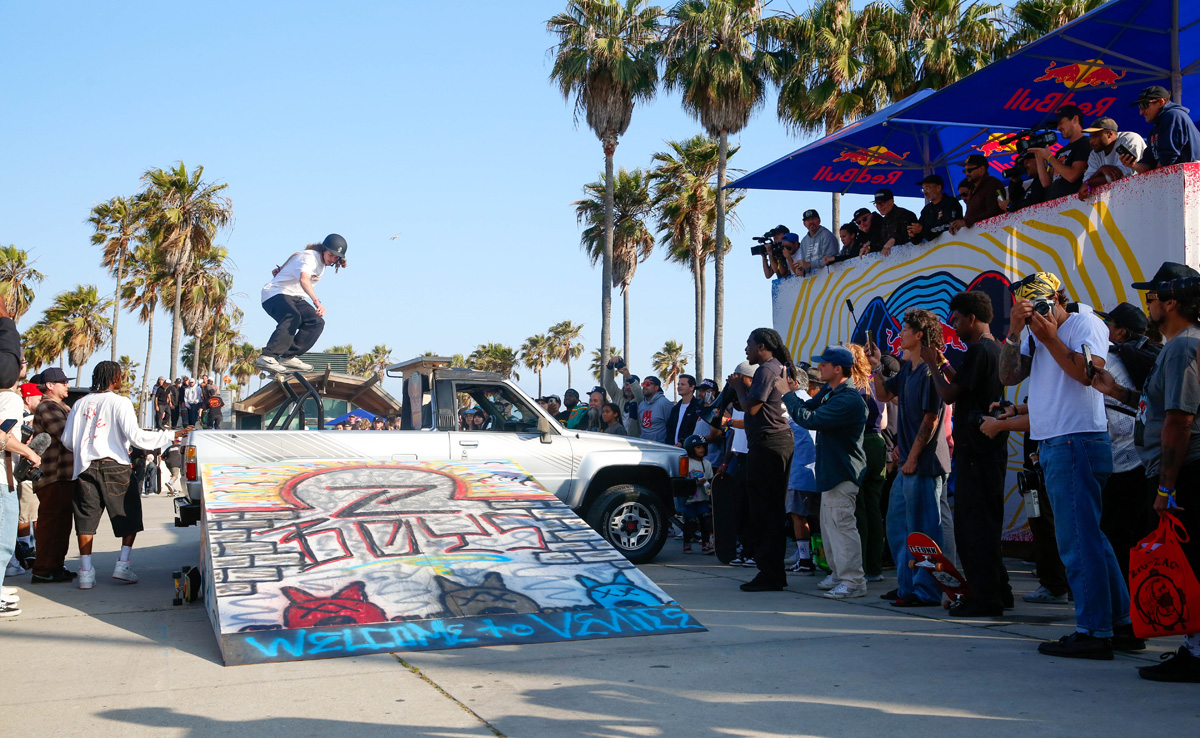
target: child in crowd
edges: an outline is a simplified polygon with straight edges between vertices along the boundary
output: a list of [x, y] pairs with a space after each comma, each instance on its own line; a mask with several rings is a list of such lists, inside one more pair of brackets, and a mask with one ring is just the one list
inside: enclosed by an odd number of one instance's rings
[[710, 462], [705, 458], [708, 452], [707, 440], [698, 435], [692, 435], [685, 440], [684, 447], [687, 454], [687, 467], [685, 476], [694, 479], [696, 483], [695, 491], [689, 497], [675, 497], [677, 511], [681, 514], [684, 520], [684, 534], [683, 553], [692, 553], [692, 541], [698, 526], [701, 534], [701, 553], [707, 555], [715, 554], [715, 549], [712, 541], [711, 486], [713, 470]]

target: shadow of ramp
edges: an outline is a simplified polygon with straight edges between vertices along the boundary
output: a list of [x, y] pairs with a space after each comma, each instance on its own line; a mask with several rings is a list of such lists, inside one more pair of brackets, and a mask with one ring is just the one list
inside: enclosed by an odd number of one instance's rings
[[470, 732], [451, 728], [426, 728], [402, 725], [304, 717], [272, 717], [249, 720], [221, 720], [160, 707], [112, 709], [97, 713], [98, 717], [112, 721], [159, 731], [187, 731], [181, 734], [193, 738], [210, 738], [214, 736], [238, 736], [300, 738], [304, 736], [354, 736], [361, 738], [372, 736], [410, 736], [414, 738], [461, 738], [480, 735], [479, 731]]
[[202, 544], [206, 606], [227, 665], [388, 653], [704, 631], [704, 627], [556, 498], [510, 460], [417, 463], [314, 461], [202, 465], [205, 495]]

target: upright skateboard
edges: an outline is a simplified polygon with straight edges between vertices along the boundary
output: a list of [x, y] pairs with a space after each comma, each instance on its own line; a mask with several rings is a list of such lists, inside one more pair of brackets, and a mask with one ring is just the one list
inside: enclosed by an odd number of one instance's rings
[[201, 597], [202, 576], [199, 567], [185, 566], [173, 573], [174, 589], [175, 595], [172, 602], [173, 606], [179, 606], [186, 602], [193, 602]]
[[727, 474], [712, 480], [710, 486], [713, 521], [713, 534], [716, 558], [723, 564], [729, 564], [737, 554], [737, 507], [736, 494], [737, 482]]
[[919, 568], [929, 572], [944, 595], [943, 604], [947, 609], [954, 602], [965, 598], [969, 592], [966, 580], [943, 553], [937, 543], [927, 535], [922, 533], [912, 533], [907, 538], [907, 547], [911, 555], [908, 566], [915, 571]]

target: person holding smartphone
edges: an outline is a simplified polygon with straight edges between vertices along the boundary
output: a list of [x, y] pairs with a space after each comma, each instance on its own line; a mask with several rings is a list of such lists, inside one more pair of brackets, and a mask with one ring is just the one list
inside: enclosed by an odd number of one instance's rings
[[[0, 392], [0, 453], [4, 460], [4, 477], [0, 484], [0, 564], [6, 565], [13, 556], [16, 547], [19, 510], [18, 492], [13, 476], [14, 454], [27, 458], [35, 468], [41, 465], [41, 458], [20, 440], [20, 422], [25, 409], [14, 379], [14, 385]], [[15, 594], [5, 590], [3, 586], [7, 566], [0, 566], [0, 618], [15, 617], [21, 613]]]
[[1119, 131], [1115, 121], [1107, 116], [1095, 119], [1083, 132], [1088, 134], [1091, 150], [1084, 175], [1084, 180], [1078, 194], [1080, 200], [1087, 199], [1095, 188], [1134, 174], [1134, 170], [1122, 161], [1122, 156], [1132, 156], [1135, 160], [1140, 159], [1146, 145], [1144, 139], [1136, 133], [1129, 131]]

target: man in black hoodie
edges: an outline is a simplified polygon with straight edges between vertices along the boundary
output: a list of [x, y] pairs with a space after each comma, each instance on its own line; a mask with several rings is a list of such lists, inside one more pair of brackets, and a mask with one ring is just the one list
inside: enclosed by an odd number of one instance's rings
[[1138, 105], [1143, 118], [1153, 126], [1146, 147], [1139, 161], [1130, 155], [1121, 155], [1121, 163], [1139, 173], [1178, 163], [1200, 161], [1200, 132], [1190, 117], [1189, 109], [1170, 101], [1170, 94], [1163, 86], [1151, 86], [1142, 90], [1137, 100], [1131, 105]]

